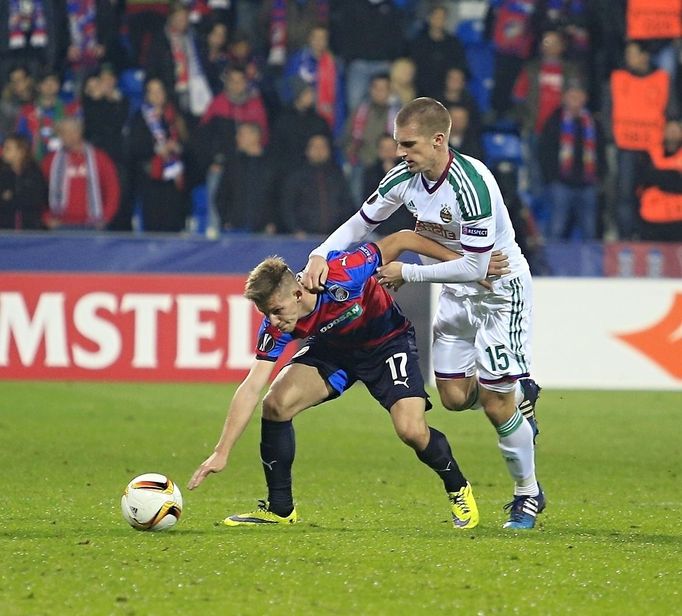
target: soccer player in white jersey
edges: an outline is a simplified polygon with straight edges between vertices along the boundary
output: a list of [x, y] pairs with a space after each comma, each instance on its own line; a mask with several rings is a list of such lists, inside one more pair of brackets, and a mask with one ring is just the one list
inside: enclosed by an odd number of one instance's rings
[[[396, 288], [405, 282], [439, 282], [443, 284], [433, 325], [433, 361], [437, 386], [442, 403], [451, 411], [481, 406], [497, 431], [499, 448], [515, 483], [513, 500], [505, 507], [510, 513], [504, 528], [527, 529], [535, 527], [536, 517], [545, 507], [545, 496], [535, 477], [534, 434], [534, 415], [525, 422], [519, 406], [525, 404], [533, 411], [539, 388], [529, 377], [531, 356], [530, 341], [532, 300], [532, 282], [528, 264], [517, 244], [506, 206], [492, 173], [479, 161], [449, 149], [450, 116], [444, 106], [434, 99], [423, 97], [407, 103], [396, 116], [394, 135], [401, 162], [388, 172], [375, 192], [365, 201], [360, 210], [342, 225], [322, 244], [312, 252], [302, 282], [310, 290], [319, 290], [327, 278], [325, 255], [364, 238], [403, 204], [417, 218], [416, 231], [443, 244], [464, 257], [454, 261], [417, 264], [390, 263], [381, 267], [378, 274], [381, 284]], [[493, 249], [500, 250], [508, 256], [510, 273], [493, 280], [491, 291], [476, 282], [484, 278]]]

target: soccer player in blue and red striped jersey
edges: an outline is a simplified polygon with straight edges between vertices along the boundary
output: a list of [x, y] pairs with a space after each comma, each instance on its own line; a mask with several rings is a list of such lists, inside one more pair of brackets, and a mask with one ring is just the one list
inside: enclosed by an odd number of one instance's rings
[[[259, 331], [255, 360], [249, 373], [233, 397], [221, 437], [214, 451], [195, 472], [187, 487], [194, 489], [211, 473], [221, 471], [226, 465], [230, 452], [251, 418], [276, 362], [286, 345], [294, 339], [306, 339], [305, 344], [272, 383], [263, 401], [261, 431], [261, 455], [269, 496], [255, 511], [225, 518], [224, 525], [293, 524], [298, 518], [293, 500], [291, 471], [295, 450], [293, 417], [301, 411], [339, 396], [356, 381], [361, 381], [389, 413], [397, 435], [416, 452], [418, 458], [438, 474], [449, 497], [454, 527], [462, 529], [473, 528], [478, 522], [478, 514], [471, 487], [459, 469], [445, 435], [426, 424], [425, 412], [430, 406], [418, 364], [418, 356], [413, 327], [390, 295], [373, 276], [379, 266], [396, 258], [405, 249], [439, 259], [457, 258], [456, 254], [436, 243], [411, 232], [402, 231], [349, 252], [335, 252], [328, 255], [330, 272], [323, 292], [318, 294], [307, 291], [281, 258], [267, 258], [251, 272], [246, 283], [245, 295], [265, 315]], [[503, 256], [493, 261], [490, 272], [498, 275], [507, 266]]]

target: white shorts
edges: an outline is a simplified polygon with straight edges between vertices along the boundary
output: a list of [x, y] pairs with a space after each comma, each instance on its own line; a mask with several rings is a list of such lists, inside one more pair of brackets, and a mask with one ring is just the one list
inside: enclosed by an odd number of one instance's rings
[[515, 380], [529, 375], [531, 359], [532, 278], [527, 271], [516, 278], [496, 284], [495, 294], [489, 293], [477, 295], [458, 296], [451, 290], [444, 286], [439, 297], [437, 310], [433, 323], [433, 364], [436, 379], [453, 379], [473, 376], [477, 372], [481, 384], [497, 388], [505, 383], [513, 384]]

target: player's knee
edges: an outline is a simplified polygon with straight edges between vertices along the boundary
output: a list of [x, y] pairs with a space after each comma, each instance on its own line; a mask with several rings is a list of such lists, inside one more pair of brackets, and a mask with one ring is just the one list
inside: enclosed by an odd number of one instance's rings
[[428, 445], [429, 437], [429, 432], [428, 427], [423, 421], [409, 421], [396, 424], [395, 429], [398, 436], [404, 443], [414, 449], [421, 451]]
[[291, 409], [286, 403], [283, 396], [274, 391], [270, 390], [263, 399], [262, 406], [262, 414], [264, 418], [273, 421], [286, 421], [292, 417]]
[[443, 406], [450, 411], [462, 411], [467, 410], [470, 406], [469, 399], [458, 391], [456, 392], [441, 392], [440, 396]]

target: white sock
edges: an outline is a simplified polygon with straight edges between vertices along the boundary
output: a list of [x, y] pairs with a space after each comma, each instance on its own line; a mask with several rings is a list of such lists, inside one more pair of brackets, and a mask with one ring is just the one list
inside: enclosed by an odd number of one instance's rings
[[513, 416], [506, 422], [496, 428], [499, 436], [498, 445], [512, 477], [515, 481], [514, 495], [536, 496], [539, 492], [535, 472], [534, 455], [533, 432], [529, 423], [525, 421], [522, 415], [517, 409]]

